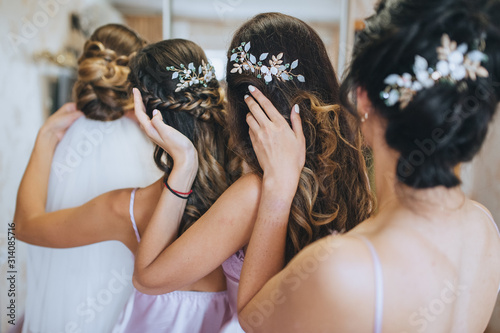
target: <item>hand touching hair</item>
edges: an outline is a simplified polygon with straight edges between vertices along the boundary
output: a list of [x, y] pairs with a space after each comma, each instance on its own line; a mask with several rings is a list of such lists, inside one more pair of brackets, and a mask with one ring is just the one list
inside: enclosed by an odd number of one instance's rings
[[[197, 69], [202, 63], [208, 62], [203, 50], [193, 42], [181, 39], [171, 39], [152, 44], [141, 50], [132, 60], [130, 65], [131, 69], [130, 81], [141, 93], [148, 117], [152, 117], [152, 112], [156, 109], [160, 111], [164, 122], [177, 130], [187, 137], [192, 142], [198, 153], [199, 168], [193, 187], [193, 193], [188, 200], [186, 209], [181, 221], [179, 235], [184, 232], [205, 213], [230, 184], [239, 176], [240, 168], [240, 163], [228, 149], [228, 135], [226, 131], [226, 113], [219, 83], [215, 78], [203, 84], [196, 84], [176, 92], [179, 80], [172, 77], [173, 72], [167, 70], [168, 67], [180, 68], [181, 64], [187, 66], [192, 62]], [[154, 158], [157, 165], [168, 176], [173, 165], [173, 160], [161, 147], [157, 145]]]
[[[253, 85], [265, 95], [288, 121], [293, 104], [299, 104], [306, 144], [306, 162], [301, 174], [298, 188], [292, 203], [288, 227], [286, 249], [286, 261], [290, 260], [302, 249], [309, 244], [336, 231], [349, 230], [370, 216], [373, 202], [367, 178], [360, 131], [354, 124], [354, 118], [339, 105], [339, 87], [335, 73], [325, 47], [317, 33], [305, 23], [295, 18], [278, 13], [265, 13], [256, 16], [241, 27], [234, 35], [228, 54], [229, 61], [227, 68], [229, 123], [234, 149], [257, 175], [262, 173], [250, 140], [246, 116], [249, 110], [244, 101], [249, 85]], [[276, 69], [275, 76], [267, 75], [267, 81], [262, 74], [247, 70], [241, 64], [232, 51], [237, 49], [243, 44], [256, 60], [262, 58], [277, 59], [277, 67], [283, 66], [294, 78], [285, 81]]]

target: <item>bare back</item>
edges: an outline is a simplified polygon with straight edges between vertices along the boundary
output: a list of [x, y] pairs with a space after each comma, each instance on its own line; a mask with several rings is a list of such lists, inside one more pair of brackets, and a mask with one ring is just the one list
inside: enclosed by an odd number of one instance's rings
[[[382, 332], [483, 332], [491, 315], [496, 299], [500, 282], [500, 236], [492, 218], [483, 207], [471, 201], [466, 201], [463, 207], [453, 212], [441, 212], [432, 217], [410, 217], [402, 211], [396, 211], [376, 217], [372, 220], [364, 223], [347, 235], [363, 234], [373, 246], [381, 262], [383, 281], [383, 301]], [[365, 247], [365, 257], [372, 262], [372, 267], [367, 272], [366, 282], [373, 286], [369, 298], [375, 299], [373, 261], [369, 255], [369, 248], [358, 240], [353, 240], [359, 242], [358, 246]], [[362, 311], [367, 318], [374, 318], [375, 306]], [[365, 304], [375, 304], [374, 300]]]

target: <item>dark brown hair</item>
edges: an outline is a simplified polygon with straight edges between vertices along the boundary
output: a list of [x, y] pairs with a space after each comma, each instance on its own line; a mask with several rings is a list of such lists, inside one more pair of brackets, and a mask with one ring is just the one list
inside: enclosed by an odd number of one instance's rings
[[78, 109], [84, 113], [87, 118], [104, 121], [119, 119], [125, 112], [133, 107], [133, 99], [131, 93], [131, 88], [128, 78], [130, 71], [128, 64], [131, 57], [137, 51], [145, 45], [145, 41], [136, 33], [123, 25], [111, 24], [99, 27], [85, 44], [83, 53], [78, 62], [78, 77], [73, 90], [74, 99]]
[[[137, 53], [130, 63], [131, 71], [130, 80], [133, 85], [140, 90], [148, 114], [151, 118], [153, 109], [159, 110], [162, 114], [164, 122], [178, 130], [192, 141], [198, 153], [199, 166], [197, 176], [193, 185], [193, 193], [188, 200], [186, 209], [182, 218], [179, 230], [179, 235], [185, 231], [204, 214], [240, 173], [240, 163], [228, 149], [228, 135], [225, 129], [226, 125], [226, 114], [224, 106], [224, 99], [218, 82], [215, 78], [203, 85], [195, 84], [183, 90], [175, 92], [179, 79], [172, 79], [173, 72], [165, 69], [172, 66], [179, 69], [182, 63], [186, 68], [192, 62], [196, 69], [203, 63], [208, 63], [205, 53], [196, 43], [182, 39], [171, 39], [149, 45]], [[164, 171], [167, 178], [173, 165], [173, 160], [161, 147], [157, 146], [155, 152], [155, 161], [159, 168]]]
[[227, 56], [232, 57], [232, 49], [240, 46], [242, 42], [251, 42], [250, 52], [257, 57], [264, 53], [276, 56], [283, 52], [283, 64], [290, 64], [298, 58], [300, 64], [291, 72], [305, 76], [305, 82], [301, 82], [296, 79], [282, 82], [275, 78], [267, 84], [250, 71], [244, 71], [240, 74], [231, 72], [234, 62], [229, 61], [227, 69], [229, 125], [236, 151], [256, 173], [262, 174], [248, 135], [248, 126], [245, 120], [248, 108], [244, 102], [244, 95], [248, 93], [248, 85], [256, 86], [269, 98], [284, 117], [288, 120], [293, 104], [299, 104], [307, 148], [306, 163], [301, 175], [298, 189], [293, 201], [289, 220], [286, 250], [286, 260], [288, 261], [303, 248], [312, 242], [329, 234], [333, 231], [349, 230], [368, 217], [372, 207], [372, 197], [369, 187], [365, 163], [362, 152], [361, 136], [358, 127], [354, 126], [354, 118], [339, 105], [339, 87], [335, 73], [323, 43], [315, 31], [301, 20], [278, 13], [265, 13], [257, 16], [247, 22], [235, 33]]

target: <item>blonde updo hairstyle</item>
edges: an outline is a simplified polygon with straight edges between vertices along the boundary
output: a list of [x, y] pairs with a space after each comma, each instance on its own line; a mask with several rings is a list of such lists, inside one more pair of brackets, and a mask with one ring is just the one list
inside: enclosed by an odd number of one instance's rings
[[83, 52], [78, 62], [78, 76], [73, 91], [73, 97], [78, 109], [82, 111], [87, 118], [102, 121], [110, 121], [122, 117], [126, 111], [133, 108], [133, 98], [131, 92], [132, 87], [128, 80], [130, 69], [128, 65], [131, 57], [147, 43], [134, 31], [122, 25], [116, 24], [108, 24], [97, 29], [85, 44]]

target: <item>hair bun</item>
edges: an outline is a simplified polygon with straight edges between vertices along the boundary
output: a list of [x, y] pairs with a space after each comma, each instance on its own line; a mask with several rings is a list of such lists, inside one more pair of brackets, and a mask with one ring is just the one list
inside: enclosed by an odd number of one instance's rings
[[127, 111], [133, 108], [133, 99], [131, 91], [131, 85], [128, 80], [129, 71], [129, 58], [145, 45], [145, 41], [135, 32], [124, 25], [116, 24], [107, 24], [97, 29], [85, 44], [82, 54], [78, 61], [78, 77], [73, 89], [73, 97], [78, 107], [88, 118], [103, 121], [118, 119]]
[[[342, 101], [356, 115], [356, 108], [350, 103], [349, 96], [358, 86], [365, 89], [378, 114], [387, 121], [385, 139], [390, 147], [399, 152], [400, 156], [395, 173], [401, 182], [413, 188], [454, 187], [461, 182], [453, 170], [457, 164], [471, 160], [479, 150], [485, 138], [499, 99], [500, 86], [495, 83], [499, 80], [500, 60], [500, 30], [499, 26], [500, 2], [496, 0], [445, 0], [437, 2], [432, 0], [400, 0], [391, 2], [383, 1], [376, 14], [368, 20], [368, 28], [360, 32], [350, 68], [342, 85]], [[380, 96], [387, 86], [386, 81], [391, 74], [411, 73], [417, 55], [425, 59], [430, 69], [436, 69], [442, 57], [443, 42], [442, 38], [446, 33], [451, 39], [455, 49], [466, 44], [469, 51], [479, 49], [488, 57], [479, 63], [488, 71], [488, 77], [476, 75], [459, 80], [436, 80], [436, 84], [417, 91], [405, 108], [401, 109], [397, 104], [390, 106]]]
[[131, 69], [128, 66], [129, 60], [129, 56], [117, 56], [115, 51], [105, 48], [101, 42], [97, 41], [88, 41], [85, 45], [83, 54], [79, 60], [78, 77], [75, 87], [75, 91], [78, 107], [90, 118], [98, 120], [111, 120], [119, 118], [124, 114], [125, 110], [131, 108], [132, 103], [130, 91], [131, 86], [127, 79]]

